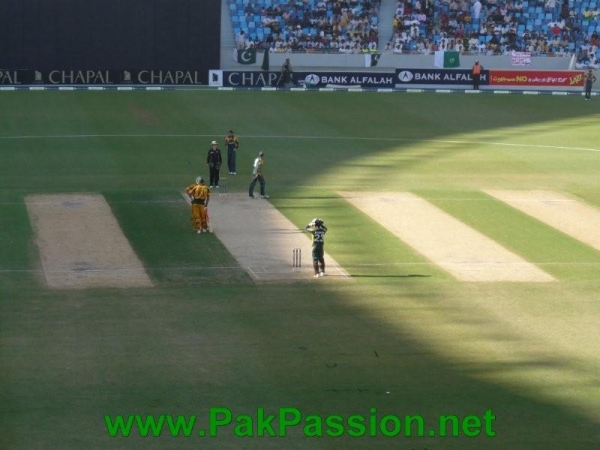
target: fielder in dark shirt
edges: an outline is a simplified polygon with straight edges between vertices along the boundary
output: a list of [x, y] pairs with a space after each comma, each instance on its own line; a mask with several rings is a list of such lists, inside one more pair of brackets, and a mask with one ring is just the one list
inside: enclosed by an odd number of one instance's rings
[[324, 247], [324, 238], [327, 231], [328, 230], [321, 218], [314, 218], [305, 228], [305, 230], [312, 234], [312, 257], [315, 277], [323, 277], [325, 274]]

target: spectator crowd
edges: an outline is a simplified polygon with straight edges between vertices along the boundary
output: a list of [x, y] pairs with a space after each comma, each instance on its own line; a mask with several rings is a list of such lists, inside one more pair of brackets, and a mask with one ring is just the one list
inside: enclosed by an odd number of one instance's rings
[[453, 50], [469, 54], [499, 55], [517, 51], [529, 52], [533, 55], [564, 56], [576, 54], [579, 65], [597, 67], [600, 54], [600, 10], [592, 0], [399, 0], [396, 4], [392, 23], [383, 25], [392, 27], [392, 39], [380, 46], [378, 21], [381, 0], [261, 0], [254, 2], [243, 0], [229, 0], [238, 48], [265, 48], [272, 52], [319, 52], [358, 53], [377, 52], [382, 46], [385, 53], [408, 54], [429, 54], [439, 50]]
[[296, 52], [327, 51], [344, 53], [375, 52], [378, 47], [378, 16], [380, 0], [297, 0], [274, 2], [264, 1], [242, 3], [243, 13], [239, 21], [248, 25], [245, 29], [241, 26], [236, 36], [238, 48], [266, 48], [273, 52], [281, 52], [292, 51]]

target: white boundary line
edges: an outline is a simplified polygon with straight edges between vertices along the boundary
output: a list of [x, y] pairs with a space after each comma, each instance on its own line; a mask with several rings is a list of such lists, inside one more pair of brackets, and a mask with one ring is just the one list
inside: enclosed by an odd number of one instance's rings
[[[467, 87], [459, 88], [438, 88], [434, 87], [412, 88], [407, 85], [380, 88], [370, 87], [356, 87], [348, 86], [313, 88], [300, 87], [284, 88], [279, 88], [271, 86], [255, 87], [233, 87], [229, 86], [219, 87], [209, 87], [202, 85], [139, 85], [20, 85], [0, 86], [0, 91], [112, 91], [116, 92], [131, 91], [234, 91], [245, 91], [316, 92], [363, 92], [367, 93], [374, 92], [401, 93], [425, 93], [429, 92], [437, 94], [467, 93], [502, 94], [539, 95], [562, 95], [581, 96], [585, 94], [580, 90], [564, 90], [554, 91], [549, 89], [539, 90], [514, 89], [510, 90], [496, 90], [491, 85], [488, 89], [478, 90], [473, 90]], [[592, 96], [599, 96], [599, 92], [592, 92]]]
[[[559, 146], [535, 144], [524, 144], [500, 142], [493, 142], [462, 140], [427, 139], [407, 138], [395, 138], [373, 137], [349, 136], [312, 136], [290, 135], [244, 135], [244, 139], [277, 139], [338, 140], [379, 141], [390, 142], [426, 142], [468, 145], [476, 144], [481, 145], [499, 146], [510, 147], [523, 147], [545, 149], [572, 150], [594, 152], [600, 152], [600, 148], [573, 147], [567, 146]], [[85, 135], [28, 135], [0, 136], [0, 140], [52, 139], [83, 139], [106, 138], [139, 138], [143, 139], [148, 138], [163, 138], [167, 139], [184, 138], [207, 138], [216, 136], [212, 134], [97, 134], [87, 134]]]

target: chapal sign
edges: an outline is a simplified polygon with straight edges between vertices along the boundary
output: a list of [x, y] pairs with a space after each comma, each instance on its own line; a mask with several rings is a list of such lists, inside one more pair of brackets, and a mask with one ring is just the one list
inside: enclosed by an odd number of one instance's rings
[[[293, 77], [294, 83], [301, 86], [319, 88], [327, 87], [340, 88], [358, 87], [365, 88], [369, 88], [394, 87], [395, 82], [393, 73], [356, 72], [316, 72], [294, 72]], [[281, 74], [277, 72], [251, 71], [224, 71], [222, 79], [223, 86], [228, 87], [276, 87], [279, 85]]]
[[24, 74], [22, 70], [0, 70], [0, 85], [18, 85], [23, 84]]
[[155, 85], [197, 85], [206, 84], [199, 71], [191, 70], [153, 70], [149, 69], [135, 70], [61, 70], [57, 69], [44, 71], [40, 70], [0, 70], [0, 84], [5, 85], [118, 85], [126, 84]]

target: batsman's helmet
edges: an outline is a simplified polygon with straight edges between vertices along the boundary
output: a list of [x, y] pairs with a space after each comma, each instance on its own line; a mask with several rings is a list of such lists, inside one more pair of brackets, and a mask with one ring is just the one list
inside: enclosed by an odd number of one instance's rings
[[314, 223], [316, 227], [322, 227], [324, 223], [322, 219], [318, 218], [316, 219], [315, 219]]
[[200, 184], [204, 183], [204, 180], [202, 176], [198, 176], [195, 181], [196, 181], [197, 184]]

